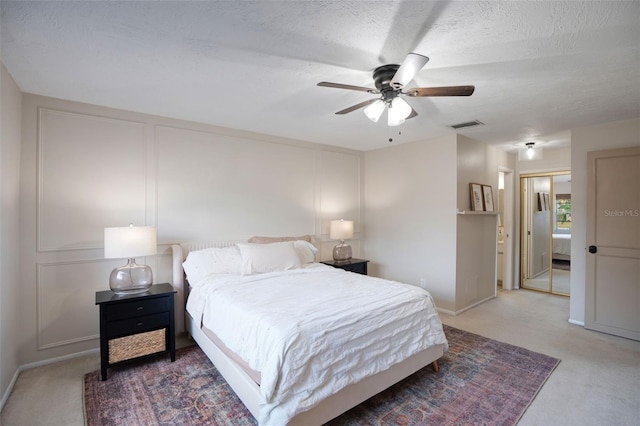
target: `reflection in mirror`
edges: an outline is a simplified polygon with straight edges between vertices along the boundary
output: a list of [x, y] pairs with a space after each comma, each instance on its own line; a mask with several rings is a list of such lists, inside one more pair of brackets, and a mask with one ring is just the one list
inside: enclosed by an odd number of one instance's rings
[[568, 295], [570, 278], [570, 253], [571, 197], [570, 174], [548, 174], [550, 175], [521, 176], [521, 283], [523, 288]]
[[552, 241], [552, 293], [570, 294], [571, 236], [571, 175], [553, 175], [552, 222], [553, 226]]
[[550, 245], [550, 211], [547, 203], [551, 188], [551, 181], [549, 176], [534, 177], [524, 178], [522, 198], [524, 203], [523, 240], [523, 287], [551, 292], [550, 269], [551, 264]]

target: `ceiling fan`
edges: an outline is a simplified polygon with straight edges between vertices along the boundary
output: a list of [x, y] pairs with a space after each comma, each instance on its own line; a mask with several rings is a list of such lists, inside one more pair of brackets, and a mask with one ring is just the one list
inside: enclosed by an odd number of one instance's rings
[[366, 87], [327, 82], [319, 82], [318, 86], [360, 91], [381, 95], [380, 97], [368, 100], [334, 113], [339, 115], [346, 114], [361, 108], [366, 107], [364, 111], [365, 115], [374, 122], [378, 121], [387, 106], [388, 112], [388, 126], [396, 126], [402, 124], [405, 120], [417, 116], [417, 112], [405, 101], [399, 96], [420, 97], [447, 96], [470, 96], [476, 88], [471, 85], [461, 86], [414, 88], [403, 90], [406, 85], [411, 82], [418, 72], [422, 69], [429, 59], [428, 57], [414, 53], [409, 53], [401, 65], [393, 64], [384, 65], [376, 68], [373, 73], [373, 77], [376, 89]]

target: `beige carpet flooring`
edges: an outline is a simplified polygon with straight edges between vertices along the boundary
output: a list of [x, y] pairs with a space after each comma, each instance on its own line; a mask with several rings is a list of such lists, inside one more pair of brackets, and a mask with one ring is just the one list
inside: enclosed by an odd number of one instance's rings
[[[519, 425], [637, 425], [640, 418], [640, 343], [604, 334], [589, 331], [568, 323], [569, 298], [532, 291], [500, 291], [499, 297], [456, 316], [441, 315], [443, 322], [452, 326], [549, 355], [562, 360], [520, 421]], [[99, 368], [99, 356], [94, 354], [25, 371], [21, 374], [11, 395], [0, 416], [0, 424], [4, 426], [49, 425], [83, 425], [82, 382], [84, 374]]]
[[[570, 280], [571, 272], [569, 271], [557, 269], [552, 269], [552, 281], [553, 279], [552, 290], [555, 293], [560, 293], [568, 295], [570, 294]], [[549, 291], [549, 272], [546, 272], [534, 278], [525, 280], [523, 286], [524, 288], [545, 291]]]

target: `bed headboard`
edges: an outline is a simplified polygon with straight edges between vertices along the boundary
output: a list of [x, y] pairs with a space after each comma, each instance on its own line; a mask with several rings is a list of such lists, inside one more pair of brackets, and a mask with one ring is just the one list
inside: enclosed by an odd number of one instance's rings
[[177, 290], [176, 299], [176, 304], [175, 308], [176, 312], [176, 328], [177, 332], [181, 332], [185, 331], [185, 315], [186, 297], [188, 294], [188, 290], [185, 286], [185, 274], [182, 265], [190, 251], [199, 250], [214, 247], [218, 248], [231, 246], [238, 243], [246, 242], [245, 239], [240, 241], [199, 242], [188, 242], [172, 245], [172, 286]]

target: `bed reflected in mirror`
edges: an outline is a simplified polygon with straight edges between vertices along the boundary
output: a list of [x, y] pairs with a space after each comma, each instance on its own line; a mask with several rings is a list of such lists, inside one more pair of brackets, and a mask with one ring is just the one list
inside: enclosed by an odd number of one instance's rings
[[552, 203], [551, 207], [552, 217], [552, 292], [570, 295], [571, 248], [571, 226], [572, 222], [571, 213], [571, 174], [563, 174], [552, 176]]

